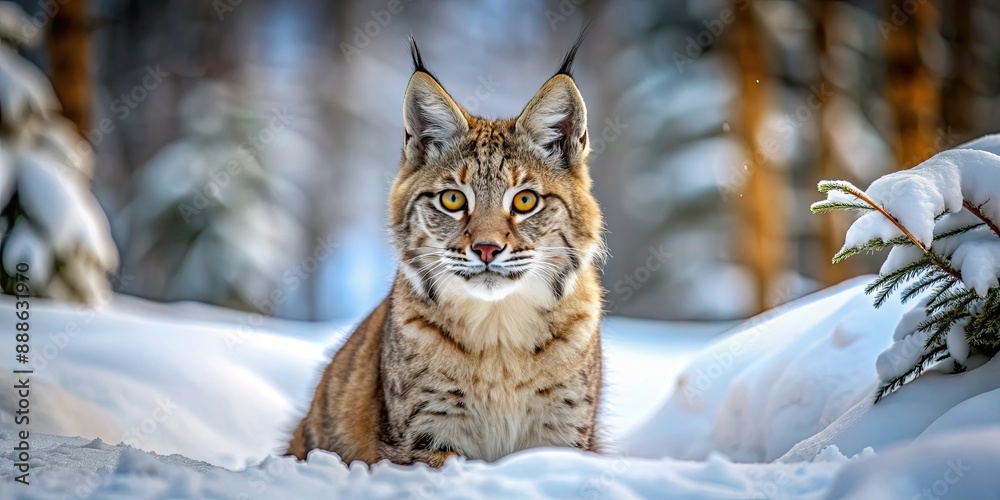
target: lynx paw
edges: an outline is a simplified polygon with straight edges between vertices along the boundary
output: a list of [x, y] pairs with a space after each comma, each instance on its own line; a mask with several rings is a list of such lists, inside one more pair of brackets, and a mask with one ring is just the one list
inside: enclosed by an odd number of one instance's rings
[[458, 453], [454, 451], [444, 451], [440, 452], [435, 452], [428, 458], [427, 462], [431, 467], [438, 468], [442, 466], [449, 457], [454, 456], [458, 456]]

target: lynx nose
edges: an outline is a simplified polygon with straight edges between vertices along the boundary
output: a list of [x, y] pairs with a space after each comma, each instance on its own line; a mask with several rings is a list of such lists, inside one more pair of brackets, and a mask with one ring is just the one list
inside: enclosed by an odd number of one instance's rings
[[473, 250], [486, 265], [493, 261], [495, 255], [502, 251], [502, 247], [494, 243], [480, 242], [471, 246]]

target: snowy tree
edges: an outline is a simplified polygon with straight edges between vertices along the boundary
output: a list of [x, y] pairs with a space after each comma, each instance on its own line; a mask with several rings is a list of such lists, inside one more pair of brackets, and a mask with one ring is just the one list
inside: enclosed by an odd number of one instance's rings
[[111, 237], [109, 221], [89, 189], [95, 161], [90, 146], [78, 133], [73, 124], [59, 114], [60, 106], [50, 83], [41, 71], [17, 53], [16, 45], [33, 46], [39, 42], [38, 31], [20, 7], [10, 3], [0, 3], [0, 242], [0, 287], [7, 293], [14, 292], [15, 274], [22, 273], [28, 277], [30, 294], [93, 304], [109, 290], [108, 275], [118, 266], [118, 254]]
[[1000, 135], [991, 135], [938, 154], [911, 169], [890, 174], [878, 179], [864, 192], [845, 181], [821, 181], [818, 188], [829, 197], [811, 206], [814, 213], [853, 209], [864, 213], [848, 229], [844, 246], [832, 260], [837, 262], [863, 252], [891, 248], [876, 280], [865, 290], [875, 295], [875, 305], [880, 306], [898, 289], [902, 301], [919, 299], [917, 305], [897, 326], [893, 345], [878, 358], [877, 368], [882, 384], [876, 400], [894, 391], [932, 365], [951, 359], [957, 371], [967, 369], [971, 354], [978, 353], [993, 357], [1000, 349], [1000, 187]]
[[[159, 295], [170, 300], [196, 300], [271, 314], [283, 299], [274, 297], [284, 289], [281, 280], [293, 267], [305, 234], [297, 201], [304, 197], [296, 186], [264, 165], [270, 156], [261, 154], [283, 135], [294, 133], [287, 129], [288, 117], [280, 110], [265, 114], [236, 105], [240, 100], [229, 86], [217, 82], [202, 84], [187, 94], [181, 104], [182, 138], [159, 151], [132, 180], [130, 200], [121, 213], [128, 262], [135, 262], [138, 269], [163, 268]], [[143, 265], [151, 261], [162, 265]]]

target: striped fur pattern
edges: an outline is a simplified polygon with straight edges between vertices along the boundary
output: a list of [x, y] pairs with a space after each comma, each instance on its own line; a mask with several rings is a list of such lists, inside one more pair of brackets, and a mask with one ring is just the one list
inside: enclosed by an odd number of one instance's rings
[[[303, 460], [311, 449], [330, 450], [348, 461], [442, 464], [450, 454], [491, 461], [522, 449], [543, 446], [564, 446], [600, 451], [597, 420], [603, 382], [599, 324], [603, 292], [598, 281], [598, 265], [603, 255], [602, 218], [592, 194], [586, 159], [589, 150], [584, 103], [570, 72], [573, 50], [558, 73], [546, 82], [516, 119], [489, 120], [473, 116], [459, 106], [424, 66], [414, 43], [415, 70], [404, 97], [404, 140], [401, 164], [390, 194], [389, 215], [392, 240], [400, 255], [399, 269], [389, 296], [351, 335], [323, 373], [308, 413], [296, 429], [287, 452]], [[448, 209], [446, 195], [466, 202], [460, 210]], [[536, 200], [529, 210], [519, 210], [517, 201]], [[495, 254], [483, 254], [476, 248], [494, 248]]]

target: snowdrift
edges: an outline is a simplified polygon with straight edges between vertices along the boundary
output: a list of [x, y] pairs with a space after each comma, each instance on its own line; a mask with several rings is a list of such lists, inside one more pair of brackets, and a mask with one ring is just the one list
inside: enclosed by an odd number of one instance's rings
[[[437, 471], [421, 466], [342, 464], [335, 455], [315, 451], [304, 464], [278, 455], [290, 428], [308, 402], [317, 374], [349, 328], [350, 324], [300, 324], [191, 304], [153, 304], [135, 298], [117, 297], [104, 310], [82, 309], [33, 298], [32, 461], [31, 487], [13, 482], [13, 453], [0, 453], [0, 497], [141, 498], [310, 498], [337, 492], [341, 497], [540, 498], [839, 498], [946, 488], [961, 494], [1000, 490], [984, 468], [1000, 466], [1000, 460], [982, 444], [996, 443], [1000, 410], [1000, 381], [995, 360], [961, 374], [928, 373], [872, 408], [871, 395], [878, 381], [874, 360], [891, 342], [904, 308], [890, 303], [877, 311], [861, 290], [869, 278], [863, 277], [794, 302], [717, 335], [724, 325], [672, 324], [610, 318], [604, 324], [608, 378], [604, 420], [615, 450], [604, 457], [566, 449], [527, 450], [494, 463], [453, 459]], [[13, 405], [5, 391], [0, 410], [0, 448], [14, 449]], [[944, 458], [975, 465], [956, 482]], [[0, 296], [0, 315], [12, 316], [11, 298]], [[884, 490], [881, 473], [898, 479], [899, 489]], [[0, 373], [10, 373], [14, 359], [1, 356]], [[12, 338], [0, 339], [1, 352], [13, 352]]]
[[[735, 464], [716, 454], [704, 462], [686, 462], [669, 459], [651, 460], [616, 456], [604, 457], [566, 449], [549, 448], [516, 453], [493, 464], [454, 458], [436, 471], [423, 464], [402, 467], [384, 461], [369, 468], [358, 463], [346, 467], [334, 454], [313, 451], [305, 463], [286, 457], [267, 457], [261, 464], [239, 471], [231, 471], [178, 456], [160, 456], [121, 446], [110, 446], [98, 440], [46, 436], [37, 440], [38, 481], [27, 487], [9, 481], [0, 483], [0, 498], [30, 497], [107, 498], [135, 499], [144, 498], [269, 498], [458, 499], [481, 498], [671, 498], [694, 499], [743, 498], [820, 498], [837, 470], [848, 460], [835, 452], [814, 463], [790, 464]], [[14, 445], [7, 435], [0, 435], [0, 446], [9, 449]]]
[[908, 307], [892, 301], [875, 310], [862, 290], [870, 278], [862, 276], [753, 319], [737, 327], [728, 336], [705, 350], [678, 376], [676, 389], [656, 414], [623, 439], [623, 446], [634, 456], [702, 460], [716, 452], [741, 462], [810, 461], [831, 444], [847, 456], [854, 456], [871, 447], [877, 453], [897, 443], [909, 443], [929, 429], [964, 428], [976, 425], [1000, 425], [997, 407], [976, 400], [1000, 387], [1000, 360], [970, 359], [970, 370], [958, 374], [933, 369], [873, 407], [872, 401], [879, 382], [875, 360], [894, 342], [893, 333]]

